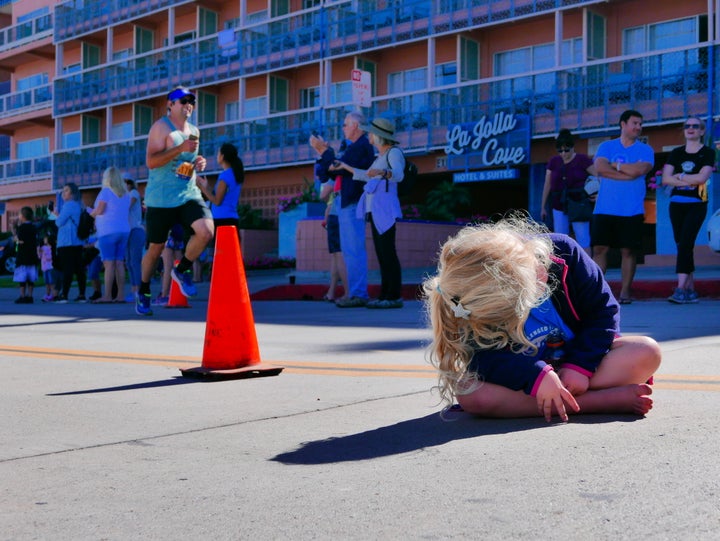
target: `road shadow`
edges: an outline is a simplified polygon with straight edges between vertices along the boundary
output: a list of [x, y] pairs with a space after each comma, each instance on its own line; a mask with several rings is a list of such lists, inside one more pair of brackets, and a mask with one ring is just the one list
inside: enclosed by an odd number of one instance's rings
[[[541, 418], [513, 419], [481, 419], [465, 413], [450, 413], [444, 419], [438, 412], [422, 417], [398, 422], [392, 425], [377, 428], [356, 434], [313, 441], [303, 443], [295, 450], [276, 455], [270, 460], [289, 465], [315, 465], [366, 460], [412, 452], [445, 444], [452, 441], [485, 436], [556, 427], [565, 423], [557, 422], [548, 424]], [[571, 423], [582, 424], [595, 424], [613, 422], [633, 422], [643, 418], [633, 415], [603, 415], [574, 416]]]
[[67, 396], [104, 393], [125, 391], [143, 389], [148, 389], [172, 386], [196, 383], [202, 383], [203, 381], [196, 379], [186, 378], [181, 376], [177, 376], [171, 379], [162, 380], [117, 386], [83, 390], [62, 392], [58, 393], [50, 393], [45, 396]]

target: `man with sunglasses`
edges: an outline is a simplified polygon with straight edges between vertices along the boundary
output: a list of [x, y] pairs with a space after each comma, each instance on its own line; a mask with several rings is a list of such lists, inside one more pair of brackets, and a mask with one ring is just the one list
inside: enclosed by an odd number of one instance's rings
[[646, 190], [646, 176], [654, 165], [654, 153], [652, 147], [638, 140], [642, 130], [642, 114], [634, 110], [626, 110], [621, 114], [620, 121], [621, 137], [601, 143], [595, 156], [594, 164], [601, 181], [591, 226], [591, 241], [593, 248], [593, 258], [604, 273], [607, 268], [607, 254], [610, 247], [619, 248], [621, 252], [621, 279], [620, 304], [631, 304], [631, 288], [637, 264], [637, 253], [641, 250], [644, 218], [644, 201]]
[[150, 283], [170, 230], [174, 224], [179, 223], [186, 229], [191, 228], [193, 233], [186, 246], [185, 253], [179, 263], [171, 272], [172, 279], [177, 283], [183, 295], [190, 297], [197, 295], [197, 291], [192, 278], [192, 266], [213, 236], [214, 231], [212, 215], [204, 201], [200, 190], [196, 184], [196, 172], [203, 172], [207, 162], [198, 152], [199, 129], [188, 121], [195, 109], [196, 96], [186, 88], [180, 86], [167, 94], [167, 114], [153, 124], [149, 133], [146, 155], [146, 162], [149, 172], [145, 195], [148, 248], [142, 262], [142, 278], [136, 301], [136, 312], [140, 315], [152, 315]]

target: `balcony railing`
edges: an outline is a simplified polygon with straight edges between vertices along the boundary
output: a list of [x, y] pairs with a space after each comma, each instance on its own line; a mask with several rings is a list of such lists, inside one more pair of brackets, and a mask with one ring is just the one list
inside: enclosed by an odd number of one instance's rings
[[69, 0], [55, 8], [56, 21], [54, 39], [56, 43], [75, 38], [81, 35], [124, 22], [171, 7], [189, 3], [195, 3], [194, 0], [117, 0], [89, 1]]
[[0, 119], [6, 118], [25, 113], [44, 108], [49, 108], [52, 104], [52, 84], [46, 84], [26, 90], [8, 94], [0, 95]]
[[[718, 94], [711, 92], [709, 78], [713, 69], [710, 62], [714, 52], [714, 70], [718, 71], [718, 48], [703, 47], [672, 50], [659, 54], [629, 56], [607, 62], [597, 62], [556, 70], [540, 71], [521, 77], [499, 77], [437, 89], [375, 98], [368, 113], [370, 117], [383, 116], [394, 119], [401, 145], [410, 152], [420, 153], [445, 147], [447, 126], [475, 121], [500, 111], [530, 115], [533, 138], [553, 135], [564, 126], [578, 132], [603, 130], [616, 125], [622, 110], [633, 108], [643, 113], [646, 124], [659, 124], [679, 121], [691, 114], [716, 114], [720, 109]], [[329, 141], [338, 141], [342, 138], [341, 127], [345, 114], [354, 108], [351, 103], [272, 115], [256, 119], [202, 126], [201, 151], [208, 159], [210, 171], [215, 167], [214, 157], [222, 142], [229, 141], [237, 146], [248, 169], [271, 168], [309, 162], [314, 157], [307, 143], [312, 130], [320, 131]], [[145, 157], [146, 137], [130, 141], [102, 144], [66, 152], [56, 152], [53, 161], [55, 187], [71, 179], [82, 186], [97, 186], [100, 172], [110, 164], [132, 169], [138, 178], [146, 178]]]
[[[351, 37], [361, 33], [378, 33], [376, 39], [365, 35], [365, 39], [385, 40], [392, 38], [395, 43], [421, 36], [468, 29], [496, 23], [510, 19], [546, 13], [555, 10], [599, 3], [607, 0], [489, 0], [481, 2], [474, 0], [404, 0], [400, 3], [374, 0], [347, 0], [328, 3], [306, 11], [326, 14], [322, 16], [332, 29], [329, 34], [334, 37]], [[137, 18], [141, 16], [183, 4], [191, 3], [192, 0], [108, 0], [101, 2], [76, 2], [71, 0], [56, 7], [55, 41], [60, 42]], [[298, 12], [285, 16], [277, 17], [273, 22], [296, 16]], [[408, 22], [412, 28], [406, 28]]]
[[50, 156], [46, 156], [27, 159], [0, 162], [0, 184], [7, 184], [32, 181], [47, 179], [50, 175], [52, 171], [52, 161]]
[[53, 14], [46, 14], [18, 24], [0, 29], [0, 52], [4, 52], [38, 40], [53, 36]]

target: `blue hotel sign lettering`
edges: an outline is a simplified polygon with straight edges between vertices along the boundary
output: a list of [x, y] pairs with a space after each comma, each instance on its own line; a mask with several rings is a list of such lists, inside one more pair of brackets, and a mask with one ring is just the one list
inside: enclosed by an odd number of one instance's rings
[[530, 135], [530, 120], [528, 115], [517, 115], [498, 111], [492, 116], [483, 116], [478, 122], [452, 125], [448, 127], [446, 139], [447, 168], [451, 170], [465, 170], [465, 175], [456, 175], [456, 182], [466, 182], [518, 178], [518, 173], [490, 174], [468, 175], [470, 171], [502, 167], [508, 170], [516, 166], [529, 163]]

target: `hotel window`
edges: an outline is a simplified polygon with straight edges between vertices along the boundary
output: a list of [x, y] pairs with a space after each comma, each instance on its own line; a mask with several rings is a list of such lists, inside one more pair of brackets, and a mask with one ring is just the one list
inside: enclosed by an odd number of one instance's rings
[[342, 81], [344, 82], [332, 83], [330, 87], [330, 104], [352, 102], [352, 83], [349, 81]]
[[39, 73], [17, 80], [16, 86], [16, 90], [19, 91], [29, 90], [29, 89], [48, 84], [49, 80], [48, 73]]
[[101, 55], [101, 51], [100, 47], [84, 42], [82, 44], [82, 65], [83, 69], [91, 68], [100, 64]]
[[230, 102], [225, 105], [225, 121], [236, 121], [240, 119], [239, 110], [239, 102]]
[[149, 131], [153, 122], [153, 108], [139, 104], [134, 105], [134, 136], [139, 136], [146, 135]]
[[195, 112], [198, 124], [202, 125], [209, 124], [213, 124], [217, 122], [217, 96], [204, 92], [198, 92], [197, 99], [198, 97], [198, 105]]
[[132, 139], [133, 135], [133, 123], [130, 121], [121, 123], [112, 126], [110, 136], [112, 141], [116, 141], [123, 140]]
[[70, 149], [77, 148], [81, 147], [81, 133], [79, 130], [74, 132], [70, 132], [63, 134], [62, 139], [62, 149]]
[[18, 142], [16, 146], [17, 155], [17, 159], [21, 160], [25, 160], [49, 155], [49, 138], [39, 138], [33, 140]]
[[320, 105], [320, 91], [319, 87], [313, 87], [307, 88], [300, 89], [300, 109], [307, 109], [317, 107]]
[[138, 54], [140, 54], [152, 51], [154, 47], [154, 35], [153, 31], [143, 28], [135, 26], [135, 49]]
[[443, 86], [452, 85], [457, 83], [457, 64], [454, 62], [436, 64], [435, 69], [434, 86]]
[[269, 78], [270, 89], [269, 93], [270, 97], [269, 104], [269, 114], [284, 112], [288, 110], [289, 92], [289, 81], [283, 78], [271, 76]]
[[200, 37], [203, 37], [217, 33], [218, 29], [218, 14], [215, 12], [201, 7], [199, 10], [199, 33]]
[[480, 46], [478, 42], [462, 37], [460, 39], [460, 80], [463, 81], [477, 80], [480, 76]]
[[[623, 55], [636, 54], [693, 45], [707, 40], [707, 16], [700, 16], [668, 21], [630, 28], [623, 30]], [[707, 61], [705, 52], [697, 49], [687, 49], [634, 60], [624, 63], [623, 69], [624, 73], [630, 73], [636, 78], [650, 78], [652, 83], [656, 77], [677, 76], [705, 76], [702, 72], [706, 67]]]
[[[406, 129], [409, 125], [415, 128], [421, 128], [427, 126], [429, 110], [428, 105], [428, 92], [423, 92], [390, 99], [388, 103], [389, 109], [395, 120], [397, 129]], [[400, 72], [390, 73], [388, 77], [388, 93], [392, 95], [427, 89], [427, 68], [423, 67]]]
[[267, 105], [268, 101], [266, 96], [261, 96], [256, 98], [249, 98], [244, 101], [244, 119], [252, 119], [267, 116]]
[[[498, 76], [519, 75], [533, 71], [554, 68], [554, 43], [546, 43], [529, 47], [496, 53], [494, 59], [494, 75]], [[518, 77], [497, 82], [493, 86], [495, 99], [515, 97], [536, 93], [545, 94], [557, 91], [556, 74], [551, 72], [532, 76]], [[561, 43], [561, 64], [566, 65], [582, 61], [582, 39], [577, 38], [565, 40]]]
[[82, 115], [82, 145], [91, 145], [100, 142], [100, 120], [99, 118], [86, 115]]
[[587, 21], [587, 61], [605, 58], [606, 54], [606, 31], [606, 18], [588, 10]]

